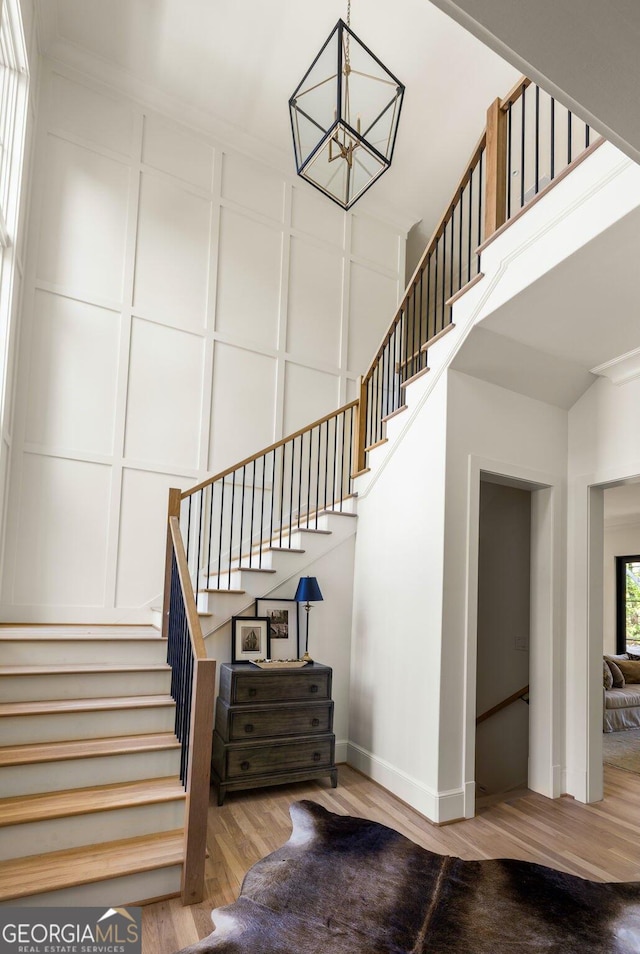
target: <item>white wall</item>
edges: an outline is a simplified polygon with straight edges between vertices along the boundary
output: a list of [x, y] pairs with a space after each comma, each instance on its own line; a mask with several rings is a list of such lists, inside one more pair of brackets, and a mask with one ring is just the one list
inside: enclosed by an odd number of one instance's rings
[[445, 479], [444, 475], [447, 408], [446, 378], [441, 379], [375, 482], [358, 499], [358, 531], [356, 541], [351, 676], [349, 761], [429, 817], [439, 821], [437, 736], [440, 704]]
[[2, 612], [6, 619], [90, 621], [147, 620], [140, 608], [156, 601], [161, 589], [166, 495], [170, 485], [184, 489], [355, 397], [355, 377], [365, 369], [391, 319], [404, 280], [404, 234], [395, 226], [357, 213], [347, 215], [304, 184], [232, 150], [66, 68], [44, 62], [22, 335]]

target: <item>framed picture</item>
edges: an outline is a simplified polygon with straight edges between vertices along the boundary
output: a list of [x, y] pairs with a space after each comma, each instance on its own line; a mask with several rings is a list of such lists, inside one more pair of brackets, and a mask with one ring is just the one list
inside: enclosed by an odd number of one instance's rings
[[299, 605], [295, 600], [281, 599], [256, 599], [256, 616], [267, 616], [269, 624], [270, 657], [275, 660], [298, 659], [299, 655], [298, 621]]
[[249, 617], [232, 617], [232, 663], [248, 662], [269, 657], [269, 620], [266, 616], [260, 617], [256, 616]]

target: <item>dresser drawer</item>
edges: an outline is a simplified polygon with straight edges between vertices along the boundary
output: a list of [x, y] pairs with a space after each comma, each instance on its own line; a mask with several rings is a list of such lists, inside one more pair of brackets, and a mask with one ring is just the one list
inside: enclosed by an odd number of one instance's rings
[[215, 729], [225, 741], [238, 741], [274, 737], [319, 734], [331, 732], [333, 723], [333, 702], [329, 701], [308, 704], [296, 703], [277, 706], [228, 706], [223, 700], [217, 699]]
[[278, 702], [329, 699], [331, 694], [330, 671], [326, 670], [320, 672], [297, 670], [293, 672], [267, 673], [259, 670], [259, 678], [255, 672], [245, 673], [237, 673], [232, 683], [230, 703], [234, 704]]
[[332, 766], [334, 761], [334, 735], [327, 735], [291, 741], [260, 743], [248, 745], [225, 745], [217, 734], [215, 734], [213, 760], [214, 768], [219, 776], [228, 780], [234, 780], [296, 770], [318, 769]]

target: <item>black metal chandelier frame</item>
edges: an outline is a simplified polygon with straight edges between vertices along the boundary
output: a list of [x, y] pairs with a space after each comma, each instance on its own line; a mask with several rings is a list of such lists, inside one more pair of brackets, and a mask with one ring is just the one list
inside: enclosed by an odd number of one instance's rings
[[[389, 167], [392, 160], [405, 87], [351, 29], [349, 24], [339, 19], [289, 100], [289, 107], [297, 173], [343, 209], [349, 209], [377, 180]], [[350, 66], [350, 43], [352, 39], [379, 67], [385, 78], [359, 73], [369, 80], [386, 83], [395, 88], [394, 94], [363, 132], [358, 118], [356, 125], [352, 123], [349, 84], [350, 75], [357, 72]], [[339, 198], [309, 174], [316, 159], [328, 144], [328, 163], [342, 159], [347, 163], [345, 197]], [[299, 98], [325, 84], [336, 82], [336, 97], [333, 121], [326, 128], [298, 104]], [[335, 72], [308, 89], [304, 89], [305, 83], [337, 34], [337, 67]], [[367, 152], [379, 165], [378, 171], [369, 175], [369, 181], [350, 196], [351, 180], [354, 164], [359, 162], [357, 150]], [[365, 138], [389, 110], [393, 110], [389, 125], [389, 134], [385, 153]], [[321, 137], [306, 156], [302, 154], [299, 115], [317, 129]]]

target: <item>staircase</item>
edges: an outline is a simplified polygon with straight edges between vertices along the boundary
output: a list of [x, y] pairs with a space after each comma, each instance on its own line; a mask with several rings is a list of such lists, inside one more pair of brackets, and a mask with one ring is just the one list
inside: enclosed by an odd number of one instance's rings
[[120, 905], [176, 894], [180, 889], [185, 793], [178, 776], [180, 748], [174, 732], [175, 704], [169, 693], [170, 669], [164, 661], [167, 646], [153, 627], [5, 626], [0, 627], [0, 731], [3, 744], [0, 750], [0, 903], [26, 905], [89, 905], [105, 903]]
[[[537, 123], [534, 165], [524, 147], [526, 99], [537, 110], [542, 92], [523, 78], [503, 101], [496, 100], [487, 113], [487, 126], [415, 272], [388, 331], [360, 385], [358, 399], [186, 492], [170, 491], [164, 604], [154, 612], [154, 622], [177, 650], [173, 673], [182, 688], [170, 695], [171, 671], [166, 663], [167, 643], [153, 627], [0, 626], [0, 829], [0, 904], [45, 905], [124, 905], [181, 894], [184, 900], [197, 901], [201, 895], [209, 774], [205, 740], [212, 724], [214, 659], [229, 659], [229, 623], [233, 616], [252, 613], [255, 598], [276, 597], [355, 531], [355, 501], [377, 478], [460, 341], [464, 329], [453, 330], [451, 306], [481, 278], [479, 248], [562, 171], [552, 146], [548, 174], [540, 165]], [[584, 146], [578, 148], [569, 136], [565, 169], [594, 149], [588, 126], [582, 129]], [[197, 783], [185, 798], [185, 752]], [[550, 101], [551, 143], [560, 106]], [[185, 888], [184, 873], [193, 870], [190, 889]], [[188, 860], [192, 851], [201, 857], [193, 868]], [[191, 757], [199, 749], [197, 774]], [[517, 151], [518, 122], [523, 135]]]

